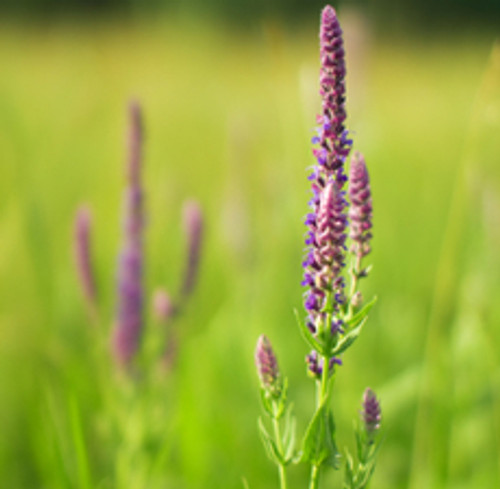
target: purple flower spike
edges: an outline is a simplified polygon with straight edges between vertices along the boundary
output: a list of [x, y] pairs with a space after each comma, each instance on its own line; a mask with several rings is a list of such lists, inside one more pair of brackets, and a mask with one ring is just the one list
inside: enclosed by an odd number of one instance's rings
[[129, 105], [129, 115], [130, 121], [128, 139], [129, 154], [128, 167], [128, 178], [130, 183], [135, 182], [137, 185], [140, 180], [140, 176], [142, 160], [143, 131], [142, 114], [141, 108], [137, 100], [132, 100]]
[[129, 107], [130, 123], [129, 146], [128, 183], [125, 193], [124, 220], [124, 237], [118, 265], [118, 299], [117, 314], [114, 332], [113, 343], [114, 352], [117, 363], [123, 366], [129, 366], [139, 347], [143, 323], [143, 288], [142, 284], [143, 262], [143, 196], [140, 180], [142, 137], [142, 126], [140, 106], [134, 101]]
[[369, 177], [364, 158], [358, 151], [352, 157], [350, 172], [349, 196], [351, 204], [349, 215], [351, 221], [350, 236], [352, 243], [351, 251], [356, 254], [359, 260], [371, 251], [370, 242], [372, 235], [371, 231], [372, 225], [372, 203]]
[[321, 125], [320, 144], [327, 152], [327, 158], [324, 165], [327, 172], [334, 172], [342, 168], [345, 160], [350, 151], [351, 143], [346, 137], [347, 132], [345, 126], [346, 113], [345, 108], [345, 81], [346, 69], [342, 33], [335, 10], [330, 6], [326, 6], [321, 14], [320, 45], [321, 68], [320, 73], [320, 94], [322, 98], [322, 115], [318, 119]]
[[187, 238], [188, 246], [188, 251], [186, 267], [181, 292], [183, 296], [189, 295], [193, 290], [196, 280], [198, 272], [203, 230], [203, 219], [201, 209], [198, 203], [194, 201], [188, 201], [184, 204], [183, 213], [183, 218], [184, 230]]
[[305, 269], [303, 284], [311, 287], [306, 295], [304, 306], [309, 313], [309, 320], [318, 328], [318, 321], [323, 318], [322, 312], [328, 294], [333, 294], [335, 301], [334, 308], [338, 308], [343, 299], [344, 280], [341, 275], [345, 260], [345, 249], [347, 218], [345, 211], [346, 204], [343, 194], [333, 180], [323, 191], [321, 197], [316, 219], [309, 224], [313, 237], [307, 257], [303, 264]]
[[83, 206], [78, 209], [75, 220], [74, 229], [74, 257], [78, 275], [83, 295], [92, 314], [95, 312], [97, 295], [90, 248], [91, 232], [91, 215], [88, 207]]
[[362, 419], [367, 433], [371, 434], [375, 432], [380, 428], [381, 418], [381, 408], [379, 402], [376, 397], [375, 393], [369, 388], [367, 388], [364, 393], [363, 397], [363, 401], [362, 405], [363, 409], [361, 412]]
[[258, 340], [255, 355], [255, 360], [258, 374], [261, 382], [262, 388], [276, 397], [280, 397], [282, 390], [282, 383], [279, 368], [276, 357], [269, 340], [265, 335], [261, 335]]

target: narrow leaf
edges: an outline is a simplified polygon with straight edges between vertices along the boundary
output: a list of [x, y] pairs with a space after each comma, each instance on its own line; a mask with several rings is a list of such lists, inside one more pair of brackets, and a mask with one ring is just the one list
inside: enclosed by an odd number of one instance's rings
[[295, 450], [296, 434], [296, 421], [295, 417], [291, 415], [291, 405], [288, 410], [286, 415], [285, 422], [284, 433], [282, 439], [282, 444], [284, 452], [284, 459], [287, 464], [291, 461], [294, 455]]
[[325, 412], [327, 428], [325, 439], [325, 443], [327, 447], [329, 455], [325, 460], [326, 464], [335, 469], [339, 469], [339, 453], [335, 441], [335, 425], [333, 415], [331, 411]]
[[264, 447], [268, 456], [271, 461], [278, 465], [283, 465], [284, 463], [283, 457], [279, 450], [274, 441], [267, 431], [263, 423], [261, 418], [259, 416], [258, 422], [259, 430]]
[[355, 314], [349, 319], [345, 321], [345, 328], [351, 328], [356, 326], [365, 319], [369, 312], [378, 300], [376, 295], [370, 302], [363, 306], [363, 308]]
[[74, 452], [77, 464], [79, 485], [81, 489], [89, 489], [93, 486], [91, 479], [87, 450], [84, 438], [82, 423], [78, 405], [75, 397], [72, 396], [68, 398], [68, 406], [71, 428], [71, 433], [73, 441]]
[[302, 447], [302, 461], [307, 462], [313, 465], [319, 465], [326, 463], [331, 466], [337, 468], [338, 464], [338, 454], [334, 440], [334, 432], [333, 417], [327, 411], [325, 405], [319, 407], [309, 425], [303, 440]]
[[353, 459], [349, 452], [346, 449], [345, 458], [345, 471], [344, 488], [347, 489], [352, 489], [354, 482], [354, 464]]
[[267, 415], [268, 415], [273, 418], [273, 413], [271, 400], [268, 398], [266, 390], [263, 388], [261, 388], [260, 391], [261, 400], [263, 408]]

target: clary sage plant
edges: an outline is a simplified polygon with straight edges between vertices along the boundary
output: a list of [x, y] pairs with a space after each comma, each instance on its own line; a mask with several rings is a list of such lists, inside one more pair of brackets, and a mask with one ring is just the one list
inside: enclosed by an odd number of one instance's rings
[[301, 333], [311, 350], [306, 359], [308, 373], [316, 383], [315, 407], [310, 421], [300, 444], [295, 439], [295, 421], [287, 401], [288, 382], [280, 371], [275, 353], [267, 337], [263, 335], [258, 340], [255, 357], [261, 384], [261, 397], [264, 410], [270, 421], [259, 419], [259, 427], [265, 448], [270, 458], [278, 466], [281, 489], [287, 489], [287, 467], [292, 463], [304, 463], [311, 466], [309, 489], [319, 489], [320, 474], [325, 468], [344, 469], [344, 489], [361, 489], [367, 486], [375, 467], [375, 460], [380, 441], [381, 407], [375, 394], [369, 387], [364, 391], [360, 421], [355, 431], [356, 451], [355, 457], [347, 451], [340, 452], [337, 446], [334, 416], [330, 406], [334, 380], [338, 367], [343, 363], [341, 357], [358, 337], [375, 300], [365, 303], [359, 289], [359, 281], [368, 276], [370, 268], [363, 263], [371, 249], [372, 203], [368, 172], [363, 155], [357, 152], [351, 156], [348, 175], [345, 166], [353, 145], [345, 125], [345, 56], [342, 33], [335, 10], [327, 5], [321, 14], [320, 45], [320, 94], [322, 98], [322, 111], [318, 118], [317, 134], [312, 140], [316, 162], [309, 177], [313, 195], [309, 203], [311, 211], [307, 216], [306, 255], [303, 263], [304, 273], [302, 284], [306, 289], [304, 296], [305, 319], [296, 313]]

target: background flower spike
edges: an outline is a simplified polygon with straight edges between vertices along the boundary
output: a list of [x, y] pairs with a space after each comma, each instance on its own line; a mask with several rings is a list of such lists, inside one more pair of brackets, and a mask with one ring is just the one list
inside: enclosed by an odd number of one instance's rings
[[129, 143], [128, 178], [127, 186], [125, 190], [124, 213], [124, 233], [118, 266], [118, 300], [116, 317], [113, 334], [113, 352], [117, 363], [125, 367], [129, 366], [139, 347], [143, 326], [143, 297], [144, 293], [142, 281], [143, 271], [143, 229], [144, 225], [143, 206], [143, 193], [140, 179], [142, 167], [142, 146], [143, 138], [141, 109], [137, 101], [132, 101], [129, 106]]
[[185, 298], [191, 294], [195, 286], [199, 270], [199, 265], [203, 233], [203, 217], [200, 205], [194, 200], [189, 200], [184, 203], [182, 214], [183, 220], [183, 227], [187, 242], [187, 257], [181, 289], [181, 300]]
[[74, 235], [73, 239], [74, 249], [74, 259], [81, 290], [90, 316], [92, 320], [96, 321], [98, 313], [96, 282], [94, 272], [91, 249], [92, 219], [90, 210], [86, 205], [82, 205], [77, 211], [74, 223]]

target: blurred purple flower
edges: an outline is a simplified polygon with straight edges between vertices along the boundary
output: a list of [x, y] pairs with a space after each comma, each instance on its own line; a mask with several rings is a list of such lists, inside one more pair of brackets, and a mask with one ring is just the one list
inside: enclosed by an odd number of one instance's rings
[[92, 314], [96, 312], [96, 306], [97, 294], [90, 247], [91, 237], [91, 216], [90, 209], [86, 206], [81, 206], [77, 211], [74, 224], [74, 258], [79, 280], [83, 295]]
[[191, 293], [195, 285], [198, 273], [201, 247], [203, 231], [203, 218], [200, 206], [196, 201], [191, 200], [184, 203], [183, 214], [183, 220], [184, 230], [187, 240], [188, 249], [186, 266], [181, 289], [181, 295], [185, 297]]
[[125, 191], [124, 224], [124, 237], [118, 265], [118, 299], [117, 314], [113, 340], [113, 345], [116, 361], [123, 366], [128, 366], [138, 349], [143, 325], [143, 288], [142, 283], [143, 261], [143, 195], [140, 181], [142, 134], [141, 110], [137, 102], [132, 102], [129, 107], [130, 126], [129, 145], [128, 185]]
[[163, 289], [157, 289], [153, 296], [153, 314], [156, 320], [160, 322], [166, 322], [172, 318], [176, 313], [176, 308], [169, 294]]

